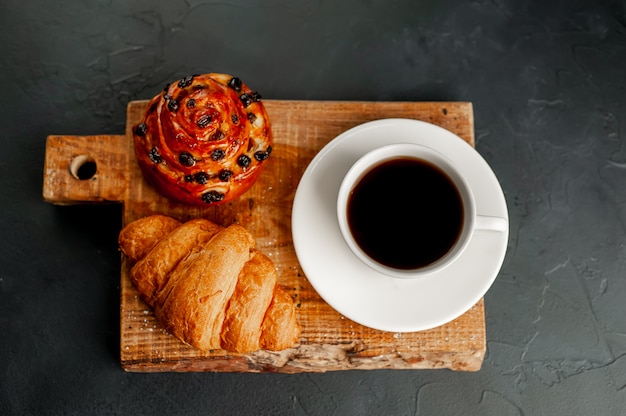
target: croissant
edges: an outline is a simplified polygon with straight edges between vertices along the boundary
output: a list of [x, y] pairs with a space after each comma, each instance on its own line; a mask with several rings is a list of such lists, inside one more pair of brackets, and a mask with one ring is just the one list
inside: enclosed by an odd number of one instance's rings
[[195, 205], [220, 204], [238, 197], [251, 187], [261, 173], [261, 169], [272, 152], [272, 134], [269, 119], [259, 94], [251, 89], [238, 78], [225, 74], [210, 73], [185, 77], [176, 82], [167, 85], [161, 93], [152, 98], [142, 119], [132, 130], [136, 158], [144, 177], [161, 194], [177, 202]]
[[206, 219], [195, 219], [182, 223], [168, 216], [152, 215], [132, 222], [122, 229], [118, 237], [119, 248], [132, 264], [129, 277], [143, 300], [152, 307], [156, 317], [170, 333], [186, 343], [202, 350], [222, 349], [239, 353], [245, 353], [263, 349], [277, 351], [292, 347], [298, 340], [301, 329], [297, 321], [293, 299], [277, 282], [277, 273], [272, 261], [257, 249], [253, 236], [241, 226], [234, 224], [224, 228]]

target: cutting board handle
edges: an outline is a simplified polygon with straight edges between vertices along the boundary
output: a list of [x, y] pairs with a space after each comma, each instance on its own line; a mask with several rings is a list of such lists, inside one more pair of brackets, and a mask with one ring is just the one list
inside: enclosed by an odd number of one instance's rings
[[44, 167], [43, 199], [50, 203], [60, 205], [68, 205], [86, 203], [122, 202], [128, 187], [128, 168], [130, 143], [124, 135], [65, 136], [53, 135], [47, 137]]

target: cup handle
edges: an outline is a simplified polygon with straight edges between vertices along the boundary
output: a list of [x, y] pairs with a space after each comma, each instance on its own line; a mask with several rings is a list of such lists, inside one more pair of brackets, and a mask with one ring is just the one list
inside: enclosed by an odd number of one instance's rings
[[498, 217], [477, 215], [474, 230], [484, 230], [489, 231], [504, 232], [508, 230], [508, 220], [504, 218]]

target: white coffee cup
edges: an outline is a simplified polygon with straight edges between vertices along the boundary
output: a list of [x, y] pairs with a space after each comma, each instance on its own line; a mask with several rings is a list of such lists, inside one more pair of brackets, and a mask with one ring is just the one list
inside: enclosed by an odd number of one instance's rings
[[[354, 163], [345, 176], [340, 187], [337, 200], [337, 216], [341, 232], [347, 244], [355, 255], [368, 266], [386, 275], [401, 278], [414, 278], [427, 276], [441, 271], [456, 261], [462, 255], [476, 231], [481, 230], [495, 232], [505, 232], [508, 228], [508, 221], [503, 218], [482, 215], [476, 212], [476, 206], [471, 187], [461, 174], [458, 168], [442, 153], [429, 147], [412, 143], [401, 143], [384, 146], [373, 150], [367, 153]], [[412, 160], [429, 165], [434, 165], [438, 171], [443, 172], [456, 189], [462, 205], [462, 220], [459, 225], [458, 236], [452, 245], [442, 256], [427, 264], [409, 268], [399, 268], [376, 260], [366, 253], [357, 240], [351, 230], [348, 212], [348, 205], [355, 188], [369, 172], [385, 163], [396, 159]], [[413, 244], [419, 238], [431, 238], [427, 235], [423, 236], [410, 236], [404, 241], [389, 241], [389, 245], [398, 244]], [[384, 214], [379, 218], [372, 218], [372, 221], [385, 221]], [[406, 183], [407, 192], [411, 192], [411, 184]], [[382, 204], [391, 203], [383, 201]]]

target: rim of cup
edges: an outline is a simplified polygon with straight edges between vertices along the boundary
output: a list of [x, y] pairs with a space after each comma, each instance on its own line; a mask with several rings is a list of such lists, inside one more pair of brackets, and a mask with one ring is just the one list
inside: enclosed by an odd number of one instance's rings
[[[361, 156], [350, 168], [342, 180], [337, 197], [337, 216], [341, 232], [345, 241], [353, 253], [364, 263], [371, 268], [388, 276], [409, 279], [428, 276], [443, 270], [455, 261], [463, 253], [471, 238], [475, 227], [476, 213], [474, 198], [470, 186], [450, 160], [442, 153], [430, 147], [414, 143], [397, 143], [376, 148]], [[401, 269], [390, 267], [373, 259], [362, 250], [354, 238], [348, 224], [347, 207], [350, 196], [354, 188], [367, 173], [377, 166], [387, 161], [400, 158], [412, 158], [425, 161], [435, 165], [443, 171], [453, 183], [461, 197], [463, 208], [463, 223], [458, 238], [448, 252], [435, 261], [425, 266], [414, 269]]]

